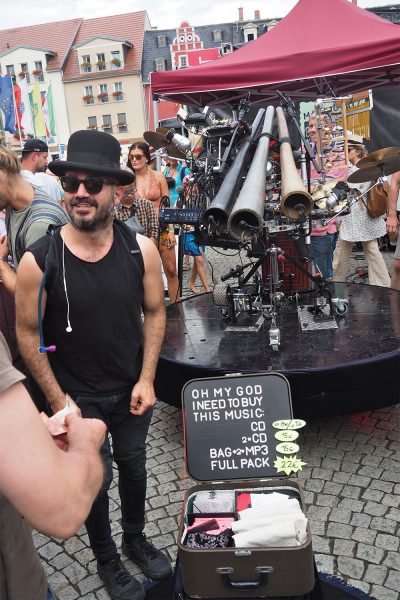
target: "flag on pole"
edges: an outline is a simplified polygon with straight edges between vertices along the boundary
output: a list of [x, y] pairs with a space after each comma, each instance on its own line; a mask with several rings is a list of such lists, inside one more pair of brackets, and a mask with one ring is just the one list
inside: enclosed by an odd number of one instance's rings
[[56, 132], [54, 114], [53, 107], [52, 92], [51, 83], [45, 95], [42, 99], [42, 109], [43, 117], [45, 122], [47, 137], [56, 136]]
[[4, 76], [0, 76], [0, 110], [2, 111], [4, 118], [4, 130], [8, 131], [11, 133], [16, 133], [15, 122], [15, 108], [13, 92], [12, 79], [10, 75], [6, 75]]
[[36, 137], [46, 137], [46, 132], [45, 125], [42, 113], [42, 106], [40, 92], [39, 83], [36, 81], [30, 94], [32, 115], [33, 119], [33, 123]]
[[17, 108], [18, 117], [21, 131], [26, 135], [34, 135], [34, 129], [31, 108], [26, 78], [24, 78], [18, 83], [20, 84], [14, 86], [14, 90]]

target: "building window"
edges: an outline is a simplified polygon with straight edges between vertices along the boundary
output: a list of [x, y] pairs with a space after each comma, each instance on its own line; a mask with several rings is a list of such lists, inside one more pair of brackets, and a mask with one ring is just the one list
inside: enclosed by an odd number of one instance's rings
[[42, 65], [42, 61], [35, 61], [35, 68], [32, 72], [39, 81], [39, 82], [43, 82], [44, 80], [43, 69]]
[[15, 82], [15, 72], [14, 65], [6, 65], [6, 74], [11, 76], [11, 78], [14, 85]]
[[113, 98], [117, 101], [121, 101], [125, 98], [124, 97], [122, 86], [122, 82], [115, 82], [114, 85]]
[[97, 60], [96, 64], [97, 68], [98, 71], [102, 71], [106, 70], [105, 56], [104, 53], [101, 53], [97, 54]]
[[88, 124], [87, 129], [96, 129], [97, 131], [97, 117], [95, 116], [92, 116], [88, 117]]
[[155, 71], [165, 71], [166, 69], [166, 62], [164, 58], [158, 58], [156, 59], [155, 60]]
[[214, 42], [218, 42], [222, 41], [222, 31], [220, 30], [217, 30], [213, 31], [213, 40]]
[[186, 55], [183, 55], [179, 56], [179, 68], [184, 68], [188, 66], [188, 62], [187, 57]]
[[252, 41], [256, 38], [254, 38], [254, 33], [248, 33], [246, 37], [247, 37], [247, 42]]
[[90, 105], [94, 104], [93, 86], [85, 86], [84, 89], [84, 93], [83, 98], [84, 102], [88, 105]]
[[126, 113], [117, 113], [117, 124], [118, 130], [120, 133], [127, 132]]
[[107, 86], [107, 84], [100, 84], [99, 87], [99, 93], [97, 96], [100, 102], [104, 103], [109, 101], [108, 91]]
[[109, 115], [103, 115], [102, 120], [103, 118], [102, 127], [106, 132], [111, 133], [112, 131], [112, 126], [111, 115], [107, 114]]
[[166, 36], [164, 35], [160, 35], [156, 37], [158, 38], [157, 39], [158, 47], [166, 47]]
[[81, 60], [81, 68], [82, 72], [86, 73], [90, 73], [91, 71], [91, 62], [90, 55], [82, 55]]
[[114, 69], [118, 69], [122, 66], [121, 65], [120, 51], [112, 51], [111, 54], [111, 68]]
[[19, 74], [20, 77], [22, 78], [26, 78], [28, 84], [29, 82], [30, 84], [30, 75], [28, 71], [28, 64], [26, 63], [21, 63], [21, 70]]

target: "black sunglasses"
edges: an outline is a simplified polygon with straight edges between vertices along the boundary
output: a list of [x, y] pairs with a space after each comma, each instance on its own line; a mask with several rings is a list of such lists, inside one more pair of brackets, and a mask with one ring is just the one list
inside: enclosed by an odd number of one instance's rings
[[91, 194], [96, 194], [100, 193], [105, 183], [106, 184], [113, 185], [117, 185], [116, 181], [111, 179], [99, 176], [90, 176], [85, 179], [79, 179], [78, 177], [70, 175], [71, 176], [61, 176], [60, 178], [61, 186], [64, 191], [69, 193], [73, 193], [77, 192], [81, 183], [83, 184], [87, 192]]

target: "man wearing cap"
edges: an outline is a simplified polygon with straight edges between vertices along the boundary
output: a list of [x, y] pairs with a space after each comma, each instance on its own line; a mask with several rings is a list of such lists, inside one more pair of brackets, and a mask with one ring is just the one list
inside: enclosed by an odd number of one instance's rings
[[[60, 225], [68, 222], [68, 218], [62, 207], [50, 200], [43, 187], [28, 183], [21, 173], [20, 163], [16, 155], [10, 150], [0, 145], [0, 209], [6, 209], [6, 222], [7, 236], [0, 236], [0, 279], [8, 291], [15, 293], [15, 271], [27, 246], [44, 236], [50, 224]], [[14, 269], [9, 264], [7, 259], [10, 254]]]
[[40, 185], [47, 194], [49, 198], [56, 202], [60, 202], [62, 198], [61, 189], [54, 177], [46, 173], [48, 162], [48, 147], [46, 143], [39, 139], [27, 139], [22, 150], [21, 163], [21, 174], [31, 185], [38, 186]]
[[[153, 381], [165, 327], [165, 313], [159, 254], [155, 246], [147, 237], [133, 234], [125, 224], [113, 219], [114, 201], [121, 198], [124, 186], [133, 182], [133, 174], [119, 168], [120, 147], [116, 139], [107, 133], [87, 130], [72, 133], [68, 146], [68, 161], [52, 161], [48, 168], [59, 177], [65, 193], [64, 201], [71, 222], [58, 230], [52, 238], [48, 236], [32, 246], [21, 261], [17, 284], [17, 334], [23, 357], [54, 412], [65, 406], [65, 392], [74, 398], [84, 417], [97, 417], [105, 422], [112, 437], [114, 458], [118, 468], [123, 530], [122, 549], [151, 579], [162, 579], [171, 573], [170, 561], [148, 541], [143, 533], [146, 490], [145, 443], [155, 400]], [[141, 600], [146, 596], [141, 583], [130, 575], [123, 566], [111, 533], [107, 491], [112, 480], [112, 456], [108, 438], [102, 448], [106, 474], [103, 487], [86, 522], [90, 543], [97, 561], [98, 572], [112, 600]], [[37, 298], [45, 269], [48, 276], [40, 313], [43, 317], [43, 337], [38, 320]], [[49, 354], [37, 352], [43, 342], [51, 344]]]

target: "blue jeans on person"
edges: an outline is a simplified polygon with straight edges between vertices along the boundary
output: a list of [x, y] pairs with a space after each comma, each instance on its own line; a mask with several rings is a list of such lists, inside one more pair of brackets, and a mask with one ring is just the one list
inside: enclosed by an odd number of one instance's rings
[[46, 600], [57, 600], [56, 596], [55, 596], [53, 591], [52, 590], [50, 586], [48, 588], [47, 597], [46, 595]]
[[330, 280], [333, 278], [333, 256], [335, 233], [328, 233], [322, 236], [311, 236], [311, 241], [313, 252], [313, 261], [318, 267], [325, 279]]
[[129, 412], [130, 407], [131, 389], [124, 392], [106, 396], [76, 396], [76, 402], [81, 410], [83, 417], [98, 418], [105, 423], [112, 439], [113, 452], [107, 435], [101, 450], [105, 473], [102, 487], [93, 505], [90, 513], [85, 523], [92, 550], [97, 560], [102, 563], [112, 560], [117, 554], [117, 548], [112, 538], [109, 517], [109, 505], [108, 490], [113, 479], [112, 467], [113, 457], [118, 467], [119, 475], [119, 491], [121, 503], [123, 533], [138, 534], [143, 531], [145, 523], [145, 506], [147, 477], [145, 464], [146, 460], [146, 439], [153, 411], [150, 409], [140, 416], [133, 415]]

